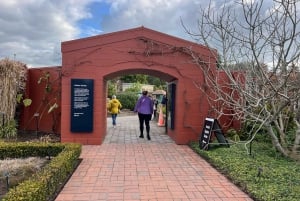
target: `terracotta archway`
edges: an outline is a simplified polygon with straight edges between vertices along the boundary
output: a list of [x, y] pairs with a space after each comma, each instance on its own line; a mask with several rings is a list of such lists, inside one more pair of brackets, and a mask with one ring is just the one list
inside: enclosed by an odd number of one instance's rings
[[[84, 144], [101, 144], [106, 134], [106, 81], [114, 77], [126, 74], [146, 74], [155, 76], [160, 78], [175, 86], [176, 90], [173, 101], [175, 110], [174, 125], [173, 129], [168, 129], [168, 135], [178, 144], [185, 144], [192, 140], [197, 140], [203, 124], [204, 120], [208, 113], [209, 106], [203, 93], [197, 87], [195, 83], [200, 84], [203, 82], [203, 74], [199, 67], [193, 63], [191, 57], [186, 50], [192, 50], [200, 56], [211, 68], [215, 68], [215, 59], [211, 53], [206, 47], [184, 40], [174, 37], [143, 27], [70, 41], [62, 42], [62, 91], [61, 114], [61, 138], [62, 142], [78, 142]], [[72, 79], [81, 80], [92, 80], [93, 92], [92, 125], [92, 129], [87, 132], [73, 132], [70, 125], [70, 120], [74, 114], [72, 112]]]

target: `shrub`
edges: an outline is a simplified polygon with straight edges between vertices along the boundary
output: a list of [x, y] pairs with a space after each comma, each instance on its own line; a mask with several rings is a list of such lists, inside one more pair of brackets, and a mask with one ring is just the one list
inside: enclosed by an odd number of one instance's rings
[[8, 122], [3, 125], [5, 126], [0, 126], [0, 138], [9, 140], [12, 139], [16, 138], [17, 136], [17, 130], [16, 121], [15, 120], [12, 120], [8, 121]]
[[232, 129], [227, 130], [226, 135], [226, 137], [230, 139], [235, 142], [240, 141], [240, 139], [238, 131], [234, 130], [236, 129], [230, 128]]
[[46, 156], [54, 157], [61, 153], [65, 147], [65, 145], [64, 144], [56, 143], [58, 144], [52, 143], [26, 143], [22, 142], [14, 143], [8, 143], [0, 142], [0, 159], [11, 158], [23, 158], [32, 156], [35, 157], [37, 156], [42, 157], [48, 157]]
[[138, 95], [136, 93], [130, 92], [122, 92], [124, 93], [117, 94], [117, 98], [118, 98], [122, 105], [122, 109], [125, 109], [134, 110], [135, 105], [137, 100], [138, 100]]
[[245, 145], [241, 144], [231, 145], [230, 148], [219, 148], [207, 151], [200, 150], [198, 142], [194, 142], [190, 144], [192, 149], [204, 158], [232, 181], [256, 200], [267, 201], [271, 200], [290, 201], [298, 201], [300, 193], [300, 179], [299, 175], [300, 169], [299, 163], [286, 158], [279, 155], [274, 148], [265, 143], [259, 143], [257, 142], [252, 145], [253, 152], [250, 156], [245, 150]]
[[254, 135], [254, 132], [258, 130], [258, 132], [256, 135], [254, 140], [260, 142], [266, 142], [271, 143], [270, 137], [269, 137], [267, 129], [264, 127], [263, 127], [259, 129], [259, 125], [255, 123], [250, 121], [246, 121], [243, 126], [241, 130], [240, 140], [250, 140], [252, 135]]
[[[51, 154], [52, 155], [56, 155], [42, 170], [29, 179], [19, 184], [16, 188], [10, 189], [8, 193], [3, 197], [2, 201], [17, 201], [21, 200], [28, 201], [46, 201], [52, 198], [73, 171], [76, 168], [81, 151], [81, 144], [58, 144], [36, 143], [17, 143], [17, 146], [14, 148], [14, 144], [10, 143], [0, 143], [1, 153], [2, 155], [2, 150], [8, 149], [7, 154], [9, 153], [11, 157], [12, 156], [26, 157], [38, 155], [43, 156]], [[14, 149], [18, 150], [19, 151], [14, 151]], [[4, 157], [5, 153], [1, 156]], [[29, 149], [27, 147], [28, 145]]]

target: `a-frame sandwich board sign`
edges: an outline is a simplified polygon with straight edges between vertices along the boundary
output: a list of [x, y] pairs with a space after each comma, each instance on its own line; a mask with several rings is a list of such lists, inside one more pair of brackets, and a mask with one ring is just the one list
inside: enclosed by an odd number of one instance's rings
[[218, 121], [217, 120], [217, 119], [210, 118], [206, 118], [204, 124], [202, 132], [200, 137], [199, 144], [200, 148], [204, 150], [208, 150], [208, 146], [210, 142], [212, 134], [213, 133], [214, 133], [217, 139], [220, 144], [225, 145], [229, 147], [229, 143], [228, 142], [225, 138], [224, 134]]

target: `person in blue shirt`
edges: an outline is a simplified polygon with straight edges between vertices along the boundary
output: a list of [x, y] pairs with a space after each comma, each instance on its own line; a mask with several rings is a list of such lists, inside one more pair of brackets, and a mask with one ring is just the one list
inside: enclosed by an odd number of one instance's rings
[[152, 99], [148, 96], [148, 91], [144, 91], [143, 90], [142, 95], [138, 100], [133, 111], [138, 113], [139, 122], [140, 132], [140, 138], [144, 138], [143, 132], [144, 130], [144, 124], [145, 124], [147, 135], [147, 139], [150, 140], [151, 140], [150, 135], [150, 125], [149, 123], [152, 117], [153, 111], [153, 103]]

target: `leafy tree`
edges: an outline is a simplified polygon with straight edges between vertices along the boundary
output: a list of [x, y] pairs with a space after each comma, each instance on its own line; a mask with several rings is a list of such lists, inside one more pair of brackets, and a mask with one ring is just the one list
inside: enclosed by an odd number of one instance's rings
[[142, 86], [139, 82], [134, 82], [136, 83], [133, 83], [131, 87], [126, 89], [125, 91], [127, 92], [131, 92], [136, 94], [140, 92], [141, 92]]
[[152, 76], [148, 75], [134, 74], [136, 75], [126, 75], [121, 77], [120, 80], [125, 83], [133, 83], [148, 84], [153, 85], [155, 86], [155, 90], [160, 89], [165, 89], [166, 82], [157, 77]]
[[135, 74], [131, 75], [126, 75], [121, 77], [120, 80], [125, 83], [134, 83], [138, 82], [142, 84], [148, 84], [147, 79], [147, 75], [139, 74]]
[[111, 96], [117, 93], [117, 81], [115, 80], [109, 80], [107, 85], [108, 87], [108, 97], [113, 97]]
[[166, 82], [162, 80], [159, 78], [152, 76], [148, 76], [147, 79], [148, 83], [155, 86], [155, 90], [161, 89], [165, 89], [166, 88], [165, 85], [166, 87]]

